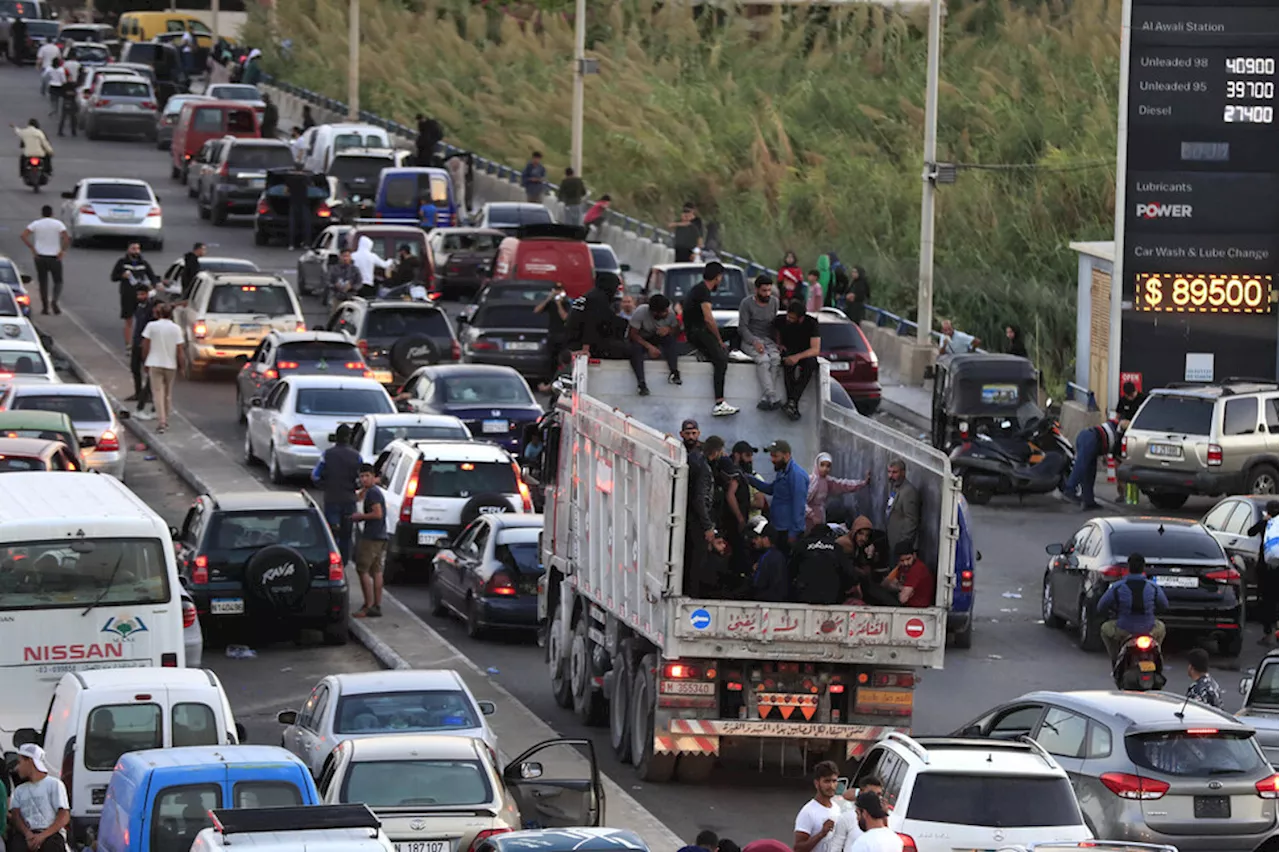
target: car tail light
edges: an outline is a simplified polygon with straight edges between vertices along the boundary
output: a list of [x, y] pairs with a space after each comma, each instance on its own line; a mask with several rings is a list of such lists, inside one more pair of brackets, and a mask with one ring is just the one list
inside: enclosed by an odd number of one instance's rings
[[412, 518], [412, 507], [413, 501], [416, 496], [419, 485], [422, 464], [419, 460], [415, 464], [406, 486], [405, 495], [401, 506], [399, 520], [403, 523], [410, 523]]
[[151, 101], [144, 101], [140, 104], [142, 108], [148, 110], [156, 110], [156, 103]]
[[207, 555], [198, 555], [195, 559], [192, 573], [191, 582], [197, 585], [202, 585], [207, 584], [209, 580], [208, 559]]
[[1102, 569], [1101, 573], [1104, 578], [1113, 580], [1121, 578], [1127, 575], [1129, 566], [1125, 563], [1108, 566]]
[[161, 207], [157, 206], [152, 206], [146, 215], [149, 218], [162, 216], [162, 211]]
[[1274, 774], [1257, 782], [1255, 786], [1258, 796], [1264, 799], [1275, 799], [1280, 798], [1280, 774]]
[[694, 679], [701, 678], [703, 674], [701, 667], [678, 661], [666, 663], [663, 668], [663, 677], [669, 679]]
[[1109, 772], [1101, 775], [1100, 780], [1108, 789], [1120, 798], [1135, 800], [1153, 800], [1161, 798], [1171, 787], [1168, 783], [1161, 781], [1127, 773]]
[[97, 441], [95, 449], [101, 452], [118, 452], [120, 447], [118, 438], [116, 434], [113, 430], [108, 429], [102, 433], [101, 437]]
[[1143, 635], [1136, 638], [1135, 643], [1136, 647], [1140, 650], [1146, 651], [1151, 649], [1154, 643], [1153, 637]]
[[111, 102], [110, 99], [103, 98], [99, 98], [94, 101], [94, 106], [99, 107], [104, 107], [110, 105]]
[[1225, 568], [1209, 572], [1204, 575], [1204, 578], [1218, 583], [1229, 584], [1239, 584], [1241, 580], [1241, 576], [1238, 570], [1232, 566]]
[[301, 446], [314, 446], [314, 442], [303, 425], [296, 425], [290, 429], [287, 436], [287, 440], [290, 445]]
[[300, 366], [298, 362], [288, 361], [282, 361], [277, 363], [277, 370], [283, 370], [296, 369]]
[[963, 570], [961, 574], [960, 591], [967, 593], [971, 593], [973, 590], [973, 570]]
[[328, 579], [331, 581], [342, 581], [345, 577], [345, 572], [344, 567], [340, 553], [332, 551], [329, 554], [329, 566]]
[[476, 351], [496, 351], [500, 348], [497, 343], [493, 341], [480, 339], [473, 342], [470, 345], [471, 350]]
[[184, 628], [190, 628], [196, 623], [197, 617], [197, 613], [195, 605], [190, 601], [184, 600], [182, 604], [182, 610], [183, 624]]
[[1207, 450], [1207, 464], [1210, 466], [1221, 466], [1223, 462], [1223, 452], [1221, 446], [1216, 444], [1209, 444]]
[[494, 573], [486, 585], [485, 591], [489, 594], [505, 596], [513, 596], [517, 594], [517, 589], [509, 574], [505, 571], [500, 570]]
[[896, 832], [902, 843], [903, 852], [918, 852], [918, 848], [913, 838], [909, 835], [900, 832]]
[[495, 828], [493, 829], [484, 829], [478, 832], [469, 847], [467, 852], [475, 852], [483, 842], [483, 841], [492, 836], [513, 831], [509, 828]]
[[265, 199], [259, 201], [256, 210], [258, 216], [267, 216], [270, 212], [270, 208]]
[[517, 487], [521, 497], [523, 506], [523, 511], [527, 513], [534, 511], [531, 496], [531, 492], [521, 473], [518, 464], [512, 461], [512, 466], [515, 473]]
[[83, 215], [96, 215], [96, 211], [92, 205], [84, 205], [80, 207], [78, 212]]
[[327, 203], [322, 202], [317, 209], [316, 215], [321, 218], [328, 218], [332, 216], [332, 212], [331, 209]]
[[193, 334], [198, 339], [204, 339], [208, 333], [208, 329], [206, 321], [202, 319], [198, 319], [193, 326]]

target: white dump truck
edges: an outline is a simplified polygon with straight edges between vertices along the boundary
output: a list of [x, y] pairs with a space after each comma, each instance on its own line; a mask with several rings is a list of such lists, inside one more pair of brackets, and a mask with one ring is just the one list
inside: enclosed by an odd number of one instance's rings
[[[577, 358], [570, 389], [560, 397], [547, 426], [541, 472], [546, 495], [542, 555], [547, 571], [540, 586], [539, 602], [552, 687], [558, 701], [588, 723], [609, 725], [614, 751], [646, 781], [697, 781], [708, 775], [722, 747], [756, 739], [761, 767], [776, 760], [856, 759], [888, 731], [909, 731], [919, 669], [942, 667], [955, 568], [959, 491], [944, 454], [830, 401], [830, 381], [825, 361], [803, 399], [800, 421], [755, 408], [759, 395], [754, 364], [731, 363], [727, 378], [728, 399], [741, 410], [732, 417], [713, 418], [711, 364], [682, 358], [683, 385], [651, 380], [652, 395], [640, 397], [628, 362]], [[834, 475], [854, 477], [873, 470], [871, 485], [855, 494], [855, 509], [883, 529], [888, 496], [887, 465], [893, 458], [906, 461], [908, 478], [923, 495], [918, 550], [937, 576], [936, 605], [926, 608], [813, 605], [690, 598], [683, 593], [687, 482], [686, 450], [676, 433], [687, 416], [698, 419], [704, 439], [711, 434], [761, 447], [783, 438], [806, 471], [819, 450], [834, 456]], [[766, 455], [755, 464], [766, 481], [774, 477]], [[656, 361], [649, 370], [666, 372]]]

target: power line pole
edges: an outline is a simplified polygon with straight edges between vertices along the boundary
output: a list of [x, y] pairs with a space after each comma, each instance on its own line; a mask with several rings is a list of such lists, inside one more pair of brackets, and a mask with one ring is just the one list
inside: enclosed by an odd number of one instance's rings
[[582, 172], [583, 145], [585, 56], [586, 0], [576, 0], [575, 11], [575, 51], [573, 89], [571, 142], [571, 164], [575, 174], [581, 176]]
[[349, 0], [348, 89], [347, 101], [348, 105], [348, 119], [353, 122], [359, 120], [360, 106], [359, 102], [360, 22], [360, 0]]
[[928, 29], [927, 82], [925, 112], [925, 133], [923, 159], [917, 322], [917, 341], [921, 344], [931, 344], [933, 315], [934, 263], [934, 208], [936, 180], [939, 63], [941, 32], [942, 0], [931, 0]]

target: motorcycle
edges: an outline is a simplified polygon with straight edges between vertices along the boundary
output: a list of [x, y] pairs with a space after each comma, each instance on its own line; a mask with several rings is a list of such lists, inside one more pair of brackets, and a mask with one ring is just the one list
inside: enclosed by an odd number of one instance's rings
[[1162, 690], [1166, 683], [1166, 678], [1163, 672], [1163, 658], [1159, 643], [1151, 635], [1140, 634], [1131, 637], [1125, 642], [1113, 664], [1113, 679], [1117, 688], [1122, 690], [1145, 691]]
[[974, 505], [985, 505], [996, 494], [1045, 494], [1060, 488], [1067, 478], [1075, 458], [1074, 447], [1061, 431], [1056, 421], [1049, 417], [1042, 417], [1032, 421], [1016, 435], [996, 437], [981, 433], [955, 447], [950, 455], [953, 472], [961, 478], [963, 495]]
[[39, 192], [40, 187], [48, 183], [48, 176], [44, 167], [44, 157], [24, 157], [22, 171], [23, 182], [32, 188], [34, 192]]

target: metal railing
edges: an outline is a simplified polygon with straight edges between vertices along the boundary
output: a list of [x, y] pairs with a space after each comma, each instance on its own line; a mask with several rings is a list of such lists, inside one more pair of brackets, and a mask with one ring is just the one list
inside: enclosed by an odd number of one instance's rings
[[[604, 212], [605, 222], [634, 233], [638, 236], [669, 247], [673, 247], [673, 233], [663, 228], [610, 209]], [[476, 171], [518, 184], [522, 174], [521, 170], [443, 142], [439, 145], [445, 159], [456, 154], [470, 154]], [[284, 81], [265, 73], [261, 76], [263, 82], [310, 103], [341, 115], [348, 111], [345, 103]], [[894, 326], [898, 336], [916, 336], [918, 323], [868, 304], [864, 312], [879, 327]], [[777, 270], [745, 257], [724, 251], [718, 251], [715, 258], [742, 266], [748, 281], [761, 273], [777, 279]], [[411, 139], [417, 136], [417, 130], [363, 110], [358, 113], [361, 121]], [[941, 343], [942, 335], [936, 331], [931, 331], [931, 336], [936, 343]], [[545, 183], [551, 191], [558, 192], [558, 184]]]

